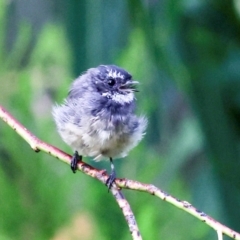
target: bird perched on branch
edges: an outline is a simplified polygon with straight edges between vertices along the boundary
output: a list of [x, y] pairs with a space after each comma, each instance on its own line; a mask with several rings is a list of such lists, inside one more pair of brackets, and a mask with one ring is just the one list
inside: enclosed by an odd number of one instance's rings
[[73, 82], [67, 97], [64, 101], [62, 105], [56, 105], [53, 109], [53, 114], [59, 134], [66, 143], [71, 146], [75, 152], [72, 158], [71, 164], [71, 168], [74, 173], [77, 169], [78, 162], [82, 160], [82, 156], [94, 157], [94, 160], [98, 161], [106, 158], [110, 160], [112, 170], [106, 185], [110, 189], [116, 177], [116, 175], [113, 163], [113, 158], [120, 158], [125, 157], [132, 148], [135, 147], [142, 138], [146, 129], [147, 121], [145, 116], [135, 116], [135, 99], [134, 92], [136, 92], [136, 86], [138, 82], [133, 80], [131, 75], [123, 69], [114, 65], [101, 65], [95, 68], [91, 68], [84, 73]]

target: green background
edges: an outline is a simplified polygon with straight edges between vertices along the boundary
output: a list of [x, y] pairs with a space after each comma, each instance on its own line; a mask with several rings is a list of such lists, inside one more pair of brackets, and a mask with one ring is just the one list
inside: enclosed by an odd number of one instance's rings
[[[137, 95], [138, 114], [146, 114], [149, 120], [147, 133], [143, 141], [124, 159], [115, 162], [118, 176], [153, 184], [176, 197], [190, 202], [196, 207], [237, 231], [240, 231], [240, 166], [239, 151], [240, 129], [240, 6], [239, 1], [212, 0], [208, 1], [198, 0], [150, 0], [140, 1], [96, 0], [43, 1], [32, 0], [14, 1], [0, 0], [0, 103], [37, 137], [71, 154], [72, 150], [64, 144], [57, 133], [51, 114], [52, 105], [61, 102], [67, 94], [70, 83], [86, 69], [102, 64], [116, 64], [126, 69], [141, 83]], [[28, 144], [3, 122], [0, 122], [0, 239], [42, 239], [63, 240], [78, 239], [87, 240], [116, 239], [120, 240], [131, 239], [128, 227], [114, 199], [104, 186], [97, 181], [81, 173], [72, 174], [69, 167], [43, 152], [37, 153], [31, 150]], [[134, 191], [123, 190], [135, 214], [143, 239], [217, 239], [216, 233], [205, 224], [173, 206], [147, 194]], [[90, 158], [85, 161], [100, 169], [109, 169], [109, 162], [94, 163]]]

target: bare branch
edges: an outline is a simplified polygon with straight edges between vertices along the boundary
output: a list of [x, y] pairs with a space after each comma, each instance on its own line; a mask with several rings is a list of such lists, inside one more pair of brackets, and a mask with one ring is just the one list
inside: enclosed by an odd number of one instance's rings
[[[172, 204], [177, 207], [189, 213], [204, 222], [216, 231], [218, 236], [218, 240], [222, 240], [222, 233], [234, 239], [240, 240], [240, 234], [231, 229], [212, 218], [203, 212], [199, 210], [194, 207], [189, 203], [178, 199], [161, 190], [155, 186], [150, 184], [146, 184], [131, 180], [125, 179], [116, 179], [116, 184], [113, 184], [111, 191], [121, 209], [128, 224], [131, 233], [134, 240], [142, 240], [134, 215], [128, 203], [124, 197], [120, 190], [121, 188], [141, 191], [154, 195], [167, 202]], [[70, 164], [71, 156], [65, 153], [57, 148], [46, 143], [42, 141], [37, 138], [29, 131], [22, 125], [11, 116], [4, 108], [0, 106], [0, 117], [12, 128], [30, 144], [31, 148], [35, 151], [39, 151], [41, 150], [47, 153], [68, 164]], [[108, 176], [105, 170], [100, 170], [92, 167], [84, 162], [80, 162], [78, 165], [78, 169], [84, 173], [92, 177], [97, 179], [105, 185], [108, 177]]]
[[218, 240], [223, 240], [223, 235], [221, 230], [217, 231]]
[[127, 222], [133, 239], [140, 240], [142, 239], [141, 235], [138, 228], [136, 221], [129, 204], [127, 200], [124, 197], [121, 191], [115, 186], [114, 185], [111, 189], [111, 191], [115, 198], [119, 206], [122, 210], [124, 216]]
[[186, 201], [182, 201], [161, 190], [155, 186], [150, 184], [144, 184], [140, 182], [135, 181], [126, 179], [118, 179], [117, 178], [116, 183], [119, 187], [127, 189], [136, 190], [149, 193], [149, 194], [154, 195], [167, 202], [189, 213], [216, 230], [219, 239], [221, 239], [219, 234], [224, 234], [234, 239], [240, 239], [240, 234], [231, 229], [212, 218], [205, 213], [199, 210], [194, 207], [189, 203]]
[[[70, 164], [72, 157], [59, 149], [44, 142], [39, 139], [35, 136], [21, 124], [12, 116], [0, 105], [0, 117], [26, 141], [31, 147], [34, 151], [38, 152], [41, 150], [47, 153], [68, 164]], [[119, 206], [122, 210], [124, 216], [128, 224], [133, 240], [142, 240], [142, 238], [136, 222], [135, 217], [133, 213], [129, 204], [121, 192], [119, 187], [114, 183], [110, 191], [115, 198]], [[108, 178], [108, 176], [105, 170], [98, 170], [83, 162], [79, 162], [78, 167], [79, 170], [92, 177], [97, 179], [101, 182], [105, 184]]]

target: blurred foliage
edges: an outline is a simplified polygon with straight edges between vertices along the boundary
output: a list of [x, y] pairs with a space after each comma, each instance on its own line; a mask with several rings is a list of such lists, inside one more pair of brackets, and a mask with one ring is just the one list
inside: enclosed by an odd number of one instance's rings
[[[8, 109], [18, 120], [38, 137], [70, 153], [73, 151], [61, 141], [57, 133], [51, 115], [52, 104], [59, 102], [66, 96], [71, 80], [90, 67], [108, 63], [120, 65], [133, 74], [134, 78], [141, 82], [138, 95], [138, 112], [147, 115], [149, 122], [147, 134], [141, 144], [132, 151], [127, 158], [116, 162], [118, 176], [154, 184], [177, 197], [188, 201], [198, 208], [240, 232], [240, 167], [239, 150], [240, 124], [240, 9], [238, 1], [163, 0], [129, 1], [75, 1], [14, 1], [0, 0], [0, 103]], [[120, 210], [113, 198], [100, 183], [80, 173], [71, 174], [68, 166], [41, 152], [37, 154], [13, 131], [2, 122], [0, 126], [0, 239], [86, 239], [131, 239], [128, 228]], [[146, 194], [130, 191], [124, 191], [135, 214], [144, 239], [216, 239], [216, 233], [206, 225], [172, 206]], [[110, 168], [107, 162], [96, 163], [88, 159], [90, 163], [98, 168]]]

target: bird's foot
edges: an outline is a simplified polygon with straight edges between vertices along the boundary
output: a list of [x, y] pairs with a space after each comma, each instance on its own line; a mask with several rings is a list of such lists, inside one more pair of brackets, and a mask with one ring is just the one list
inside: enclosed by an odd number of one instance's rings
[[111, 170], [112, 170], [110, 175], [109, 176], [109, 177], [106, 182], [106, 186], [108, 187], [108, 191], [110, 190], [116, 178], [116, 174], [112, 158], [110, 157]]
[[106, 186], [108, 187], [108, 192], [110, 190], [116, 178], [116, 172], [114, 171], [112, 171], [110, 175], [109, 176], [109, 177], [106, 182]]
[[82, 161], [82, 156], [79, 155], [77, 151], [76, 150], [72, 157], [71, 162], [71, 166], [70, 164], [71, 170], [74, 172], [72, 173], [76, 173], [76, 171], [78, 167], [78, 163]]

